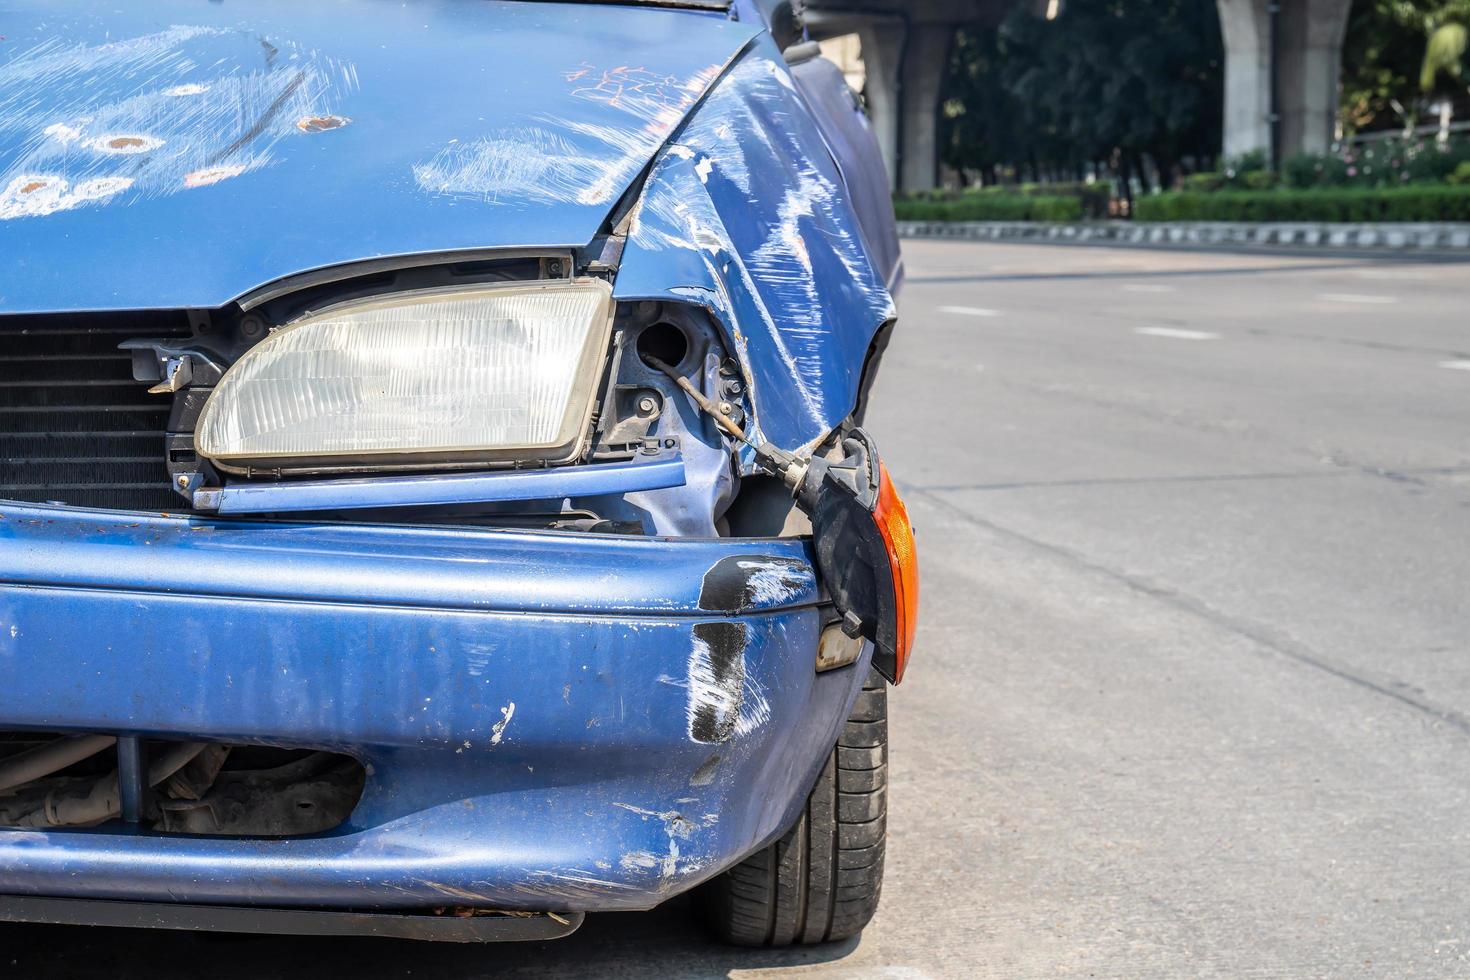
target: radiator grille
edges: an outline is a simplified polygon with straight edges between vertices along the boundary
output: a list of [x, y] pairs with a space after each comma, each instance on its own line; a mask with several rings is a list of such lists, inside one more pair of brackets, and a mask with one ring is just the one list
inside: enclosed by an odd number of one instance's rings
[[130, 337], [188, 337], [187, 324], [167, 315], [130, 313], [110, 316], [0, 318], [0, 499], [61, 502], [72, 505], [116, 509], [156, 510], [179, 509], [184, 501], [170, 489], [165, 457], [165, 433], [172, 401], [169, 396], [147, 395], [147, 385], [132, 379], [130, 355], [117, 345]]

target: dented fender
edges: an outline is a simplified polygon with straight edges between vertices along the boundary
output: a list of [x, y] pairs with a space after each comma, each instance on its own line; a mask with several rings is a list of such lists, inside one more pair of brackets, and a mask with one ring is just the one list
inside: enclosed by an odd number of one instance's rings
[[621, 299], [654, 299], [694, 303], [708, 308], [723, 327], [750, 380], [757, 436], [789, 451], [809, 450], [856, 409], [867, 354], [879, 329], [895, 315], [892, 297], [873, 267], [842, 176], [772, 40], [763, 36], [728, 70], [657, 159], [633, 211], [614, 294]]

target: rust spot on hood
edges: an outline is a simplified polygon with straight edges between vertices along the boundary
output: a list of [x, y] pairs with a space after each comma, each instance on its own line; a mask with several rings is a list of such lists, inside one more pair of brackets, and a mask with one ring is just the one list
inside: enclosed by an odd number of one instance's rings
[[345, 117], [334, 115], [320, 115], [316, 116], [307, 116], [297, 120], [296, 127], [303, 132], [314, 133], [337, 129], [346, 125], [351, 120]]

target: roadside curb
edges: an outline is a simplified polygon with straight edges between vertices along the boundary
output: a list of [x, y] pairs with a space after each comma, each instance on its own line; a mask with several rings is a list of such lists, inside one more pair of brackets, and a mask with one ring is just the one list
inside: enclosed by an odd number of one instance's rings
[[1111, 221], [1070, 224], [1038, 222], [934, 222], [900, 221], [897, 227], [902, 238], [943, 238], [986, 241], [1001, 240], [1170, 245], [1286, 246], [1336, 248], [1364, 248], [1470, 254], [1470, 223], [1304, 223], [1194, 222], [1142, 223]]

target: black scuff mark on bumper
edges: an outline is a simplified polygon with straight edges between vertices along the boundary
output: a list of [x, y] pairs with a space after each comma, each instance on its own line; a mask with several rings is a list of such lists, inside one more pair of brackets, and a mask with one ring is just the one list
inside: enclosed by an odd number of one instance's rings
[[689, 735], [696, 742], [716, 744], [728, 741], [736, 731], [745, 689], [745, 670], [744, 653], [747, 642], [747, 627], [740, 622], [709, 622], [693, 626], [693, 645], [689, 667]]
[[756, 606], [781, 605], [807, 593], [814, 585], [814, 572], [809, 564], [796, 559], [758, 555], [741, 555], [723, 558], [710, 568], [703, 580], [699, 602], [700, 608], [708, 611], [738, 614]]

